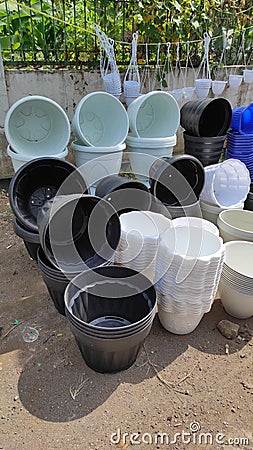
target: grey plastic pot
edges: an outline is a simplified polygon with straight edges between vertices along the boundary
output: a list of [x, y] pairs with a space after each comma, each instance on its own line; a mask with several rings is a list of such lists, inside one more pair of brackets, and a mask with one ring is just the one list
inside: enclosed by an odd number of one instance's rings
[[14, 218], [13, 224], [13, 228], [16, 235], [23, 239], [24, 244], [27, 251], [29, 255], [33, 260], [37, 261], [37, 253], [40, 246], [39, 234], [28, 230], [20, 224], [16, 218]]
[[186, 103], [181, 107], [180, 114], [180, 122], [182, 127], [191, 135], [205, 137], [209, 136], [212, 137], [225, 135], [229, 128], [232, 116], [232, 108], [230, 103], [227, 99], [219, 97], [220, 98], [215, 98], [200, 100], [193, 100]]
[[41, 209], [38, 215], [38, 223], [41, 245], [47, 258], [56, 268], [60, 268], [64, 273], [79, 273], [85, 270], [89, 267], [96, 267], [103, 264], [107, 264], [111, 259], [118, 244], [120, 237], [120, 223], [118, 215], [112, 205], [105, 200], [95, 196], [74, 194], [72, 195], [56, 196], [55, 198], [48, 201]]

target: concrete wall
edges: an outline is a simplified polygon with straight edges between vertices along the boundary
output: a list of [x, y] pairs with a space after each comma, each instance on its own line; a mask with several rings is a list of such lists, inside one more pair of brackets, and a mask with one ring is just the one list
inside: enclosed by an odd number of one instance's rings
[[[53, 99], [63, 107], [71, 122], [76, 106], [83, 96], [90, 92], [99, 90], [103, 90], [103, 83], [101, 79], [100, 72], [89, 72], [70, 70], [4, 70], [0, 60], [0, 179], [12, 177], [13, 171], [10, 158], [6, 154], [7, 143], [4, 132], [4, 119], [7, 111], [10, 106], [19, 99], [28, 95], [43, 95]], [[229, 99], [233, 107], [250, 104], [253, 100], [253, 84], [248, 85], [243, 83], [238, 90], [233, 90], [228, 86], [222, 96]], [[174, 153], [179, 153], [183, 152], [182, 128], [180, 127], [178, 131], [178, 142]], [[193, 73], [189, 73], [187, 85], [189, 86], [193, 85]], [[70, 151], [69, 160], [73, 160], [73, 156]], [[172, 87], [177, 88], [176, 84]]]

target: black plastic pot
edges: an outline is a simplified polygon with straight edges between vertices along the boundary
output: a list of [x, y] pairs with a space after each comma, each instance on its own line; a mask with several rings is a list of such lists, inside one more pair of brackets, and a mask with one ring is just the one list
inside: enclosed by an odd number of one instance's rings
[[151, 197], [149, 193], [149, 189], [145, 185], [139, 181], [134, 180], [116, 175], [112, 175], [107, 177], [103, 179], [97, 184], [96, 191], [96, 195], [99, 197], [104, 198], [111, 203], [119, 214], [126, 213], [135, 210], [149, 210], [151, 203]]
[[192, 204], [191, 204], [184, 206], [177, 206], [167, 205], [163, 203], [156, 199], [153, 199], [152, 205], [151, 208], [153, 212], [159, 213], [170, 219], [174, 219], [180, 217], [197, 217], [201, 218], [202, 217], [202, 213], [199, 200]]
[[111, 260], [120, 238], [120, 224], [119, 217], [114, 208], [110, 203], [105, 200], [95, 196], [74, 194], [70, 195], [57, 196], [44, 204], [38, 215], [38, 223], [40, 238], [40, 242], [46, 256], [53, 265], [66, 273], [79, 273], [85, 270], [89, 267], [95, 267], [106, 263]]
[[155, 161], [150, 169], [150, 192], [160, 201], [168, 206], [177, 206], [181, 207], [195, 204], [198, 200], [204, 184], [205, 176], [204, 168], [199, 160], [192, 156], [184, 155], [180, 155], [169, 158], [162, 158]]
[[55, 158], [48, 158], [42, 158], [34, 159], [25, 164], [14, 174], [9, 187], [9, 194], [10, 204], [13, 211], [19, 222], [27, 229], [38, 233], [37, 217], [40, 210], [44, 203], [57, 194], [84, 193], [87, 189], [86, 184], [81, 174], [75, 166], [66, 161]]
[[130, 336], [124, 337], [117, 339], [105, 339], [86, 335], [84, 332], [79, 331], [77, 327], [70, 323], [69, 324], [70, 328], [76, 340], [79, 349], [86, 364], [92, 369], [97, 372], [104, 373], [116, 373], [120, 371], [125, 370], [132, 366], [136, 359], [143, 343], [150, 331], [152, 326], [152, 323], [142, 330]]
[[209, 165], [218, 163], [222, 153], [225, 140], [227, 136], [207, 137], [198, 137], [190, 135], [184, 131], [183, 137], [184, 135], [184, 150], [186, 154], [196, 157], [200, 161], [204, 167]]
[[136, 359], [139, 350], [152, 325], [156, 303], [156, 295], [154, 287], [150, 285], [150, 281], [145, 277], [132, 269], [116, 266], [100, 267], [84, 272], [73, 279], [69, 284], [65, 292], [66, 315], [71, 329], [74, 335], [85, 362], [93, 369], [99, 372], [117, 372], [131, 366]]
[[232, 108], [230, 102], [224, 98], [215, 98], [213, 99], [195, 100], [187, 102], [181, 107], [180, 116], [180, 122], [182, 127], [190, 134], [194, 136], [210, 137], [221, 136], [225, 135], [229, 128], [232, 116]]
[[39, 234], [28, 230], [20, 224], [16, 218], [14, 218], [13, 224], [13, 228], [16, 235], [23, 239], [24, 244], [29, 255], [33, 260], [37, 261], [37, 254], [38, 250], [40, 247], [40, 243]]
[[244, 209], [247, 210], [253, 211], [253, 183], [251, 183], [250, 188], [250, 190], [246, 199], [244, 203]]
[[[38, 266], [43, 279], [47, 287], [48, 292], [50, 296], [53, 301], [54, 305], [60, 314], [65, 315], [65, 311], [64, 294], [65, 290], [68, 285], [70, 280], [59, 270], [55, 269], [47, 259], [41, 247], [38, 252]], [[47, 269], [49, 270], [45, 270], [45, 266]]]

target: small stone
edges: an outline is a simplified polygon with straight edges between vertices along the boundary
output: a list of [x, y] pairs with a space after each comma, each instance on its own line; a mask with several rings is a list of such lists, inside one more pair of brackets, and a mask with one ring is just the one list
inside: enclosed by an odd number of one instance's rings
[[237, 337], [238, 335], [239, 330], [240, 326], [238, 324], [231, 322], [227, 320], [222, 320], [218, 323], [217, 327], [221, 334], [228, 339], [233, 339]]
[[16, 395], [13, 400], [16, 401], [19, 399], [18, 395], [17, 397]]

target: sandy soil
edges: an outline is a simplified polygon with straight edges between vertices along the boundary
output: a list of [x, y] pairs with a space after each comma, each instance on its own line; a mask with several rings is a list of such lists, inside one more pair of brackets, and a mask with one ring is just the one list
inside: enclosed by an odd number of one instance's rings
[[[0, 423], [0, 450], [34, 450], [117, 449], [136, 448], [193, 450], [198, 449], [228, 449], [237, 448], [253, 450], [252, 426], [253, 422], [253, 319], [239, 320], [232, 318], [224, 311], [220, 301], [216, 300], [210, 313], [206, 314], [197, 329], [189, 335], [180, 336], [172, 334], [163, 329], [157, 317], [135, 364], [128, 370], [115, 374], [98, 374], [87, 367], [78, 349], [66, 319], [57, 312], [48, 294], [35, 262], [30, 259], [21, 239], [14, 234], [12, 227], [12, 213], [8, 204], [8, 197], [2, 192], [0, 200], [0, 303], [1, 307], [0, 324], [1, 328], [0, 347], [0, 396], [1, 400]], [[217, 330], [217, 323], [222, 319], [229, 319], [241, 325], [239, 338], [228, 340]], [[39, 333], [38, 337], [32, 344], [24, 341], [26, 326], [34, 327]]]

